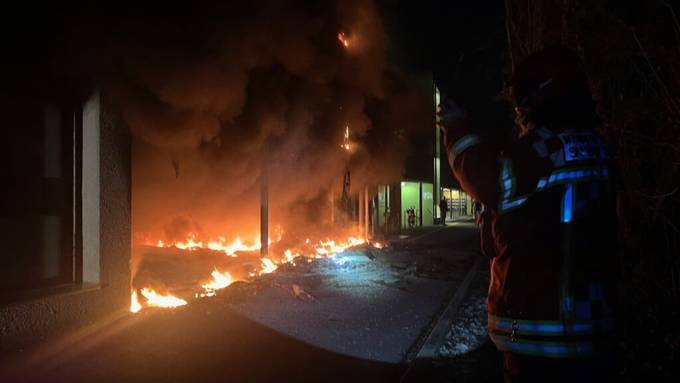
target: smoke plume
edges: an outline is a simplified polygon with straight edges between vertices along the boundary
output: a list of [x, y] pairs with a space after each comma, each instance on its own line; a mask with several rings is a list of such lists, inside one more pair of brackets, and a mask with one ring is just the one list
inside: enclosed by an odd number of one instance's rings
[[[143, 9], [134, 14], [105, 8], [76, 24], [71, 41], [70, 67], [88, 71], [107, 102], [123, 114], [133, 133], [133, 222], [136, 242], [181, 240], [189, 233], [204, 238], [239, 236], [253, 239], [259, 229], [259, 180], [264, 166], [269, 170], [271, 222], [284, 224], [284, 229], [323, 224], [330, 218], [330, 193], [339, 199], [344, 171], [351, 168], [353, 191], [400, 179], [410, 131], [429, 128], [431, 120], [428, 96], [387, 66], [388, 39], [377, 7], [372, 1], [344, 0], [317, 2], [298, 0], [250, 1], [229, 4], [180, 6], [164, 5], [165, 9]], [[352, 144], [350, 152], [341, 148], [345, 126], [349, 127]], [[339, 33], [346, 38], [346, 46], [339, 39]]]

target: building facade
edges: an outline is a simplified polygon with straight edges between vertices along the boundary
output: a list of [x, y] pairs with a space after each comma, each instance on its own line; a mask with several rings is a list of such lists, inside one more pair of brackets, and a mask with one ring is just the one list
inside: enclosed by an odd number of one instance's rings
[[2, 117], [12, 129], [8, 131], [2, 156], [6, 165], [0, 217], [0, 239], [6, 244], [0, 252], [4, 263], [0, 273], [1, 292], [0, 303], [0, 352], [11, 352], [55, 335], [57, 330], [82, 329], [114, 321], [129, 311], [131, 231], [131, 140], [128, 128], [97, 92], [89, 92], [82, 98], [66, 91], [53, 91], [43, 94], [3, 94]]

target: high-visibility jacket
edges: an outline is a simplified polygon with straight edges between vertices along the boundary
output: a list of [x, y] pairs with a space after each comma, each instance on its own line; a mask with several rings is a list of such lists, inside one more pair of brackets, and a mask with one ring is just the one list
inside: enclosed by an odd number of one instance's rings
[[616, 192], [612, 179], [615, 173], [604, 139], [592, 130], [570, 126], [536, 128], [521, 138], [501, 149], [483, 140], [469, 124], [462, 123], [457, 128], [448, 130], [446, 141], [450, 164], [463, 189], [486, 206], [483, 226], [491, 237], [491, 277], [487, 300], [489, 336], [501, 351], [560, 358], [591, 355], [611, 345], [615, 302], [615, 277], [618, 271], [617, 250]]

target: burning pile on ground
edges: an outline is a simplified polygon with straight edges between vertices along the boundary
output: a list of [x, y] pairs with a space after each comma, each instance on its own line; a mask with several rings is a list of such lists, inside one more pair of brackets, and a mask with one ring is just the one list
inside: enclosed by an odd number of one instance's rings
[[133, 276], [130, 312], [138, 312], [146, 307], [161, 307], [172, 308], [185, 305], [192, 299], [215, 296], [219, 291], [238, 281], [250, 281], [262, 275], [271, 273], [286, 265], [294, 266], [299, 262], [311, 262], [315, 259], [332, 257], [349, 249], [354, 249], [365, 246], [384, 247], [381, 243], [373, 243], [359, 236], [346, 234], [337, 235], [335, 239], [326, 237], [300, 239], [296, 237], [286, 238], [281, 235], [270, 241], [267, 257], [262, 257], [260, 241], [245, 241], [238, 237], [229, 242], [222, 238], [205, 241], [200, 240], [194, 235], [188, 235], [186, 240], [169, 243], [158, 241], [154, 244], [138, 246], [134, 249], [136, 270]]

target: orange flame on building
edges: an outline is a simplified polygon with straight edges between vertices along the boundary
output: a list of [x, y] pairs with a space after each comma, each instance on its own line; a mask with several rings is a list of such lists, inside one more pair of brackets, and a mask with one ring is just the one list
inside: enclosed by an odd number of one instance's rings
[[339, 146], [343, 149], [350, 152], [351, 146], [349, 131], [349, 127], [350, 126], [346, 125], [344, 134], [343, 139], [343, 143]]
[[348, 48], [350, 45], [350, 40], [347, 35], [343, 32], [339, 32], [337, 36], [338, 39], [342, 45], [346, 48]]

